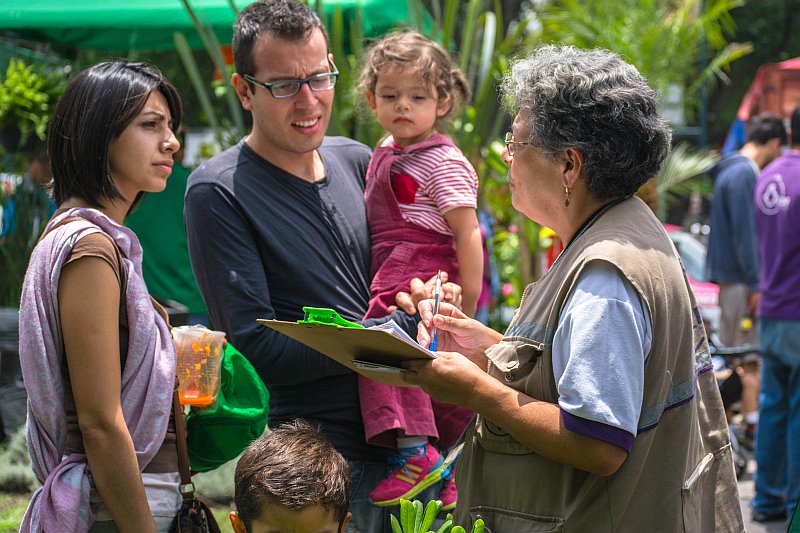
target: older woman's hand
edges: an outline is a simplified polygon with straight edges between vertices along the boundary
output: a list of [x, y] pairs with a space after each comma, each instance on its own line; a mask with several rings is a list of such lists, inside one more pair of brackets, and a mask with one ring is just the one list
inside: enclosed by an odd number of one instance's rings
[[421, 321], [418, 325], [418, 332], [417, 341], [424, 347], [428, 347], [431, 341], [434, 325], [438, 334], [438, 343], [437, 348], [446, 351], [456, 351], [463, 354], [480, 367], [485, 370], [487, 359], [484, 351], [501, 340], [502, 335], [479, 322], [467, 316], [457, 308], [447, 303], [440, 303], [437, 316], [433, 314], [433, 300], [424, 300], [419, 303]]
[[443, 402], [475, 409], [470, 402], [476, 398], [475, 390], [484, 379], [493, 379], [486, 374], [483, 369], [465, 356], [455, 352], [436, 352], [437, 358], [424, 360], [417, 359], [403, 362], [403, 366], [407, 371], [402, 373], [403, 380], [410, 384], [419, 386], [432, 397]]
[[[435, 289], [436, 275], [424, 282], [419, 278], [413, 278], [409, 284], [409, 292], [402, 291], [397, 293], [396, 298], [397, 306], [393, 306], [389, 307], [389, 312], [394, 311], [398, 307], [410, 315], [416, 314], [419, 302], [425, 299], [432, 298]], [[461, 307], [462, 289], [460, 285], [448, 281], [448, 272], [442, 271], [442, 284], [441, 301], [450, 303], [459, 308]]]

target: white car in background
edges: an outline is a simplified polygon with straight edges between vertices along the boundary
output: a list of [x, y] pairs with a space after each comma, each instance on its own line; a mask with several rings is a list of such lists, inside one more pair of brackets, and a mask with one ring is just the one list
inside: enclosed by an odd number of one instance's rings
[[705, 245], [691, 234], [685, 231], [679, 226], [668, 224], [664, 224], [665, 229], [673, 242], [681, 258], [688, 276], [691, 287], [694, 291], [700, 312], [710, 332], [717, 332], [720, 317], [719, 296], [719, 286], [706, 280], [705, 267], [707, 250]]

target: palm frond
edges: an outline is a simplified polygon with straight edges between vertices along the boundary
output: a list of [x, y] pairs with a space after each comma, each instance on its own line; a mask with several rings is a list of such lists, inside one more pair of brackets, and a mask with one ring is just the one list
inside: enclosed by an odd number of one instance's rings
[[730, 43], [712, 59], [708, 66], [704, 69], [689, 87], [689, 91], [694, 92], [699, 90], [703, 83], [714, 83], [717, 79], [726, 84], [730, 82], [726, 72], [730, 64], [734, 61], [742, 57], [751, 53], [754, 49], [752, 43], [747, 42], [745, 43]]
[[661, 170], [656, 177], [657, 191], [661, 195], [670, 192], [680, 185], [691, 179], [703, 174], [717, 161], [719, 156], [715, 152], [693, 148], [686, 143], [681, 143], [674, 148], [666, 159]]

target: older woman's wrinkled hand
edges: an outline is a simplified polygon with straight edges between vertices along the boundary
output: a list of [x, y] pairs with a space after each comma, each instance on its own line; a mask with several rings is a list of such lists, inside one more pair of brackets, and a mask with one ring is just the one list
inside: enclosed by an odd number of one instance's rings
[[[397, 293], [396, 298], [397, 306], [388, 307], [390, 312], [398, 308], [398, 307], [410, 315], [416, 314], [419, 302], [423, 300], [433, 298], [435, 289], [436, 275], [424, 282], [419, 278], [414, 278], [409, 282], [409, 292], [402, 291]], [[455, 283], [448, 281], [448, 273], [443, 270], [441, 274], [442, 278], [441, 301], [449, 303], [459, 308], [461, 307], [462, 293], [462, 287]]]
[[451, 404], [468, 407], [474, 410], [470, 402], [476, 398], [475, 390], [484, 379], [492, 379], [476, 364], [464, 355], [454, 352], [436, 352], [437, 358], [424, 360], [416, 359], [403, 362], [403, 366], [407, 371], [402, 373], [403, 380], [410, 384], [419, 386], [432, 397], [440, 401]]
[[502, 335], [466, 315], [455, 307], [447, 303], [440, 303], [437, 316], [433, 314], [434, 300], [422, 300], [418, 305], [421, 321], [418, 325], [418, 332], [417, 339], [421, 346], [428, 347], [432, 339], [434, 325], [438, 335], [438, 343], [437, 348], [444, 351], [456, 351], [466, 356], [481, 368], [486, 368], [486, 361], [485, 350], [500, 341]]

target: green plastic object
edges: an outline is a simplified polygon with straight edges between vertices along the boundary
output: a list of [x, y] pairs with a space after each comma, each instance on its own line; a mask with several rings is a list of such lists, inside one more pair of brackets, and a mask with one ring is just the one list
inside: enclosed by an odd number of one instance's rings
[[263, 382], [251, 364], [241, 353], [228, 342], [221, 363], [221, 382], [216, 405], [207, 409], [192, 408], [187, 416], [188, 442], [190, 466], [192, 471], [201, 472], [212, 470], [235, 458], [254, 440], [261, 436], [267, 424], [269, 405], [269, 393]]
[[305, 318], [297, 323], [306, 324], [317, 324], [333, 326], [339, 326], [347, 328], [359, 328], [363, 329], [364, 325], [349, 321], [341, 317], [335, 310], [327, 308], [303, 307]]
[[787, 533], [800, 533], [800, 499], [799, 497], [797, 506], [795, 508], [792, 519], [789, 526]]

